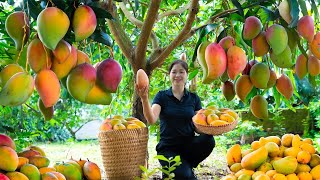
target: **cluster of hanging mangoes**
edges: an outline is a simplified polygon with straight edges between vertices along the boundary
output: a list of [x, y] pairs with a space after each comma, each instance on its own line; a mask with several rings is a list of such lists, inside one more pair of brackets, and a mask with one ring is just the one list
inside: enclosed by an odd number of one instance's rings
[[[198, 48], [197, 53], [198, 61], [203, 71], [202, 83], [206, 84], [210, 83], [214, 80], [219, 78], [223, 81], [222, 90], [223, 94], [228, 101], [232, 100], [236, 94], [243, 103], [254, 88], [261, 89], [268, 89], [274, 86], [278, 92], [288, 100], [293, 96], [294, 88], [290, 78], [282, 71], [277, 75], [270, 64], [274, 64], [274, 68], [282, 68], [293, 69], [297, 76], [301, 79], [308, 75], [314, 77], [320, 75], [320, 32], [315, 34], [314, 20], [311, 16], [306, 15], [300, 18], [296, 28], [286, 28], [279, 24], [274, 24], [264, 29], [260, 19], [252, 15], [245, 20], [242, 34], [243, 39], [252, 42], [252, 51], [256, 57], [270, 56], [271, 62], [264, 60], [259, 61], [253, 60], [248, 61], [245, 51], [241, 47], [237, 46], [233, 37], [229, 36], [224, 37], [218, 42], [203, 42]], [[268, 119], [268, 103], [263, 95], [257, 94], [251, 99], [250, 108], [254, 116], [261, 119]], [[296, 60], [291, 51], [297, 46], [297, 39], [299, 35], [307, 41], [309, 50], [307, 54], [302, 54], [298, 56]], [[279, 10], [281, 17], [290, 24], [292, 20], [290, 13], [290, 8], [287, 8], [288, 4], [285, 4], [286, 0], [281, 3]]]
[[37, 35], [28, 43], [30, 31], [29, 19], [25, 12], [21, 11], [15, 12], [11, 14], [7, 17], [5, 25], [8, 35], [14, 40], [16, 48], [20, 52], [27, 43], [27, 62], [31, 69], [36, 74], [34, 78], [32, 74], [17, 64], [10, 64], [4, 67], [0, 73], [0, 105], [7, 106], [17, 106], [25, 103], [32, 94], [35, 87], [40, 96], [39, 101], [39, 107], [46, 119], [51, 119], [53, 115], [53, 106], [58, 102], [60, 95], [60, 82], [65, 85], [71, 96], [77, 100], [89, 104], [99, 104], [106, 105], [110, 104], [112, 97], [111, 93], [115, 93], [122, 78], [122, 70], [120, 64], [115, 60], [111, 58], [105, 60], [95, 65], [95, 67], [91, 65], [88, 55], [63, 39], [69, 29], [72, 30], [75, 36], [75, 41], [80, 41], [86, 39], [95, 31], [97, 24], [96, 16], [93, 10], [88, 5], [79, 5], [75, 10], [72, 21], [61, 9], [54, 7], [48, 7], [42, 10], [36, 19], [37, 25]]

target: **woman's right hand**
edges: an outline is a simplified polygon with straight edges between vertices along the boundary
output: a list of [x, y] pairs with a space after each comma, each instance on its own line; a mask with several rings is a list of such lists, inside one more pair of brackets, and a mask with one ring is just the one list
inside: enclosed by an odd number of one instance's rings
[[148, 86], [142, 88], [138, 88], [137, 83], [136, 85], [136, 89], [137, 93], [141, 99], [142, 100], [148, 100], [149, 88]]

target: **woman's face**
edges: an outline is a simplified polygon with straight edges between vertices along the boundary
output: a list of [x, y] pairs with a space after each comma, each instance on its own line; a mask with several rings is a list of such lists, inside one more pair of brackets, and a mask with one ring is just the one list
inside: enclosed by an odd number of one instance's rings
[[184, 86], [186, 82], [187, 78], [187, 73], [186, 71], [181, 64], [175, 64], [171, 70], [170, 73], [170, 79], [172, 83], [172, 85], [182, 85]]

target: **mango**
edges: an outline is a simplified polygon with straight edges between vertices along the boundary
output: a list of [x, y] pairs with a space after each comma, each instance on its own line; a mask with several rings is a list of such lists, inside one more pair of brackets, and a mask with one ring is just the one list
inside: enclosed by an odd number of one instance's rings
[[290, 147], [292, 145], [292, 141], [294, 134], [284, 134], [281, 138], [281, 144], [286, 147]]
[[52, 64], [52, 51], [45, 47], [41, 41], [37, 38], [36, 38], [32, 40], [28, 46], [27, 53], [27, 59], [31, 69], [35, 72], [37, 73], [42, 70], [45, 69], [50, 69]]
[[82, 51], [77, 49], [77, 65], [84, 63], [92, 64], [91, 63], [91, 62], [89, 57], [86, 53]]
[[246, 174], [243, 174], [239, 176], [238, 179], [239, 180], [251, 180], [252, 179], [250, 175]]
[[50, 173], [55, 175], [58, 179], [59, 180], [66, 180], [65, 176], [62, 174], [58, 172], [50, 172]]
[[268, 119], [268, 103], [266, 99], [262, 96], [261, 95], [257, 95], [253, 97], [250, 103], [250, 109], [253, 115], [258, 118], [261, 119]]
[[307, 151], [300, 151], [297, 155], [297, 161], [300, 163], [305, 164], [309, 163], [309, 162], [311, 159], [311, 154]]
[[278, 144], [277, 144], [274, 142], [269, 142], [264, 145], [266, 148], [268, 152], [268, 156], [270, 157], [274, 157], [279, 156], [277, 155], [281, 152], [280, 151]]
[[281, 94], [287, 99], [289, 100], [292, 97], [293, 93], [293, 86], [291, 80], [284, 74], [283, 74], [277, 79], [276, 83], [276, 87], [277, 91]]
[[20, 172], [10, 172], [6, 173], [6, 176], [11, 180], [29, 180], [29, 178], [27, 176]]
[[231, 81], [228, 81], [224, 82], [221, 89], [222, 89], [222, 92], [227, 101], [231, 101], [234, 98], [235, 94], [235, 90], [234, 85]]
[[313, 41], [309, 44], [309, 48], [314, 56], [318, 59], [320, 59], [320, 32], [317, 32], [314, 37]]
[[213, 81], [213, 79], [208, 78], [208, 67], [205, 57], [205, 51], [207, 47], [210, 43], [209, 41], [205, 41], [203, 42], [199, 45], [199, 46], [197, 50], [197, 59], [199, 64], [200, 64], [202, 71], [202, 83], [207, 84]]
[[242, 163], [235, 163], [230, 166], [230, 170], [235, 173], [242, 169], [241, 164]]
[[312, 168], [317, 166], [320, 165], [320, 156], [317, 154], [311, 154], [311, 159], [309, 163], [310, 164], [310, 168], [311, 166]]
[[255, 56], [259, 57], [263, 56], [268, 53], [268, 52], [270, 48], [270, 47], [266, 39], [266, 35], [265, 31], [261, 31], [259, 35], [252, 39], [252, 49], [254, 53]]
[[57, 170], [53, 167], [41, 167], [43, 168], [39, 168], [40, 175], [44, 174], [48, 172], [54, 172]]
[[71, 52], [71, 45], [66, 41], [62, 39], [63, 40], [60, 40], [56, 47], [52, 52], [55, 57], [55, 59], [56, 59], [58, 63], [63, 63], [66, 61], [69, 56]]
[[23, 47], [28, 40], [30, 33], [29, 19], [25, 12], [21, 11], [17, 11], [12, 13], [6, 18], [5, 25], [6, 30], [9, 36], [14, 40], [16, 49], [19, 50]]
[[100, 169], [97, 164], [93, 163], [95, 162], [88, 161], [84, 164], [83, 168], [83, 172], [85, 177], [89, 180], [97, 180], [101, 179], [101, 174]]
[[5, 171], [15, 171], [17, 169], [19, 161], [17, 153], [12, 148], [5, 146], [0, 146], [0, 160], [1, 158], [0, 165], [0, 169], [4, 170]]
[[82, 179], [82, 175], [78, 168], [75, 166], [71, 164], [63, 162], [58, 162], [56, 163], [55, 163], [54, 167], [56, 170], [58, 172], [64, 175], [66, 179], [75, 180], [80, 180]]
[[49, 172], [42, 174], [41, 177], [42, 180], [58, 180], [58, 179], [53, 173]]
[[240, 163], [241, 161], [242, 156], [241, 155], [241, 146], [238, 144], [233, 145], [231, 148], [230, 147], [227, 151], [226, 159], [227, 157], [227, 163], [229, 167], [236, 163]]
[[303, 79], [307, 74], [308, 72], [307, 65], [307, 61], [308, 61], [306, 57], [302, 54], [300, 54], [297, 58], [295, 66], [295, 72], [297, 76], [299, 79]]
[[42, 156], [46, 156], [46, 155], [43, 149], [38, 146], [32, 145], [28, 147], [29, 149], [38, 151], [41, 155]]
[[37, 104], [40, 111], [43, 116], [45, 121], [47, 121], [53, 118], [54, 114], [54, 106], [49, 107], [45, 107], [42, 100], [40, 99], [42, 98], [38, 98], [38, 102]]
[[252, 40], [254, 38], [261, 32], [262, 26], [260, 19], [254, 16], [251, 16], [247, 17], [244, 23], [243, 32], [243, 38], [246, 40]]
[[287, 180], [299, 180], [299, 179], [296, 174], [292, 173], [294, 174], [290, 174], [286, 176]]
[[297, 25], [297, 30], [300, 36], [301, 36], [307, 40], [310, 44], [313, 40], [315, 31], [314, 21], [312, 17], [308, 15], [304, 15], [306, 16], [301, 17], [298, 22]]
[[0, 179], [3, 180], [10, 180], [7, 176], [1, 173], [0, 174]]
[[312, 175], [308, 172], [301, 172], [297, 174], [297, 177], [302, 180], [313, 180], [313, 179]]
[[136, 84], [138, 89], [140, 89], [144, 88], [149, 87], [149, 79], [147, 75], [143, 69], [139, 69], [136, 74]]
[[270, 70], [270, 75], [267, 85], [267, 89], [272, 87], [276, 84], [277, 78], [277, 77], [276, 73], [272, 70]]
[[288, 42], [288, 36], [286, 31], [284, 27], [280, 25], [276, 24], [274, 24], [268, 28], [266, 32], [266, 39], [272, 50], [274, 54], [278, 55], [279, 54], [284, 51], [287, 46]]
[[241, 75], [243, 76], [239, 76], [241, 77], [237, 79], [235, 86], [235, 91], [237, 95], [241, 101], [245, 102], [245, 100], [248, 95], [251, 91], [253, 87], [253, 84], [252, 84], [249, 76], [247, 75]]
[[69, 29], [70, 21], [68, 17], [61, 9], [54, 7], [49, 7], [41, 11], [37, 18], [38, 31], [38, 35], [43, 44], [48, 48], [52, 50], [54, 50], [59, 42], [64, 37], [68, 30]]
[[253, 65], [250, 71], [250, 78], [251, 82], [256, 88], [265, 89], [267, 88], [267, 85], [270, 78], [270, 71], [267, 65], [263, 63], [258, 63]]
[[22, 72], [24, 72], [24, 70], [20, 65], [16, 64], [9, 64], [5, 66], [0, 72], [0, 87], [4, 87], [7, 82], [11, 77], [17, 73]]
[[301, 150], [309, 152], [311, 154], [315, 154], [316, 152], [316, 150], [314, 146], [308, 143], [306, 143], [302, 142], [299, 147], [300, 147]]
[[230, 174], [231, 175], [229, 175], [222, 177], [222, 179], [220, 180], [237, 180], [237, 176], [236, 178], [235, 176]]
[[262, 174], [258, 176], [254, 179], [257, 180], [270, 180], [270, 177], [264, 174]]
[[251, 179], [251, 177], [254, 173], [256, 171], [244, 169], [242, 169], [236, 173], [235, 174], [236, 178], [237, 176], [239, 180], [239, 177], [243, 175], [248, 175]]
[[72, 21], [72, 25], [75, 36], [75, 39], [76, 41], [80, 41], [87, 38], [88, 37], [95, 31], [97, 25], [97, 21], [96, 16], [93, 10], [89, 6], [85, 5], [80, 5], [82, 6], [77, 7], [74, 13]]
[[307, 64], [308, 68], [308, 71], [311, 76], [316, 76], [320, 74], [320, 60], [319, 60], [314, 56], [310, 55], [312, 56], [309, 56]]
[[273, 162], [273, 166], [275, 170], [279, 173], [286, 175], [294, 173], [298, 165], [297, 159], [293, 157], [289, 156], [282, 158]]
[[112, 97], [111, 93], [107, 92], [103, 90], [96, 84], [95, 84], [89, 92], [86, 97], [85, 102], [85, 103], [89, 104], [93, 104], [108, 105], [111, 103], [112, 99]]
[[292, 19], [292, 17], [290, 13], [290, 6], [288, 2], [288, 0], [282, 0], [278, 7], [280, 16], [289, 24], [291, 23]]
[[23, 151], [18, 153], [18, 156], [21, 157], [29, 158], [35, 156], [41, 155], [41, 153], [35, 150], [31, 149], [25, 149], [27, 150], [23, 150]]
[[34, 88], [34, 81], [33, 77], [26, 72], [19, 72], [21, 73], [17, 73], [10, 78], [7, 82], [6, 84], [0, 92], [0, 105], [7, 106], [17, 106], [22, 104], [26, 102], [33, 92]]
[[29, 164], [29, 159], [24, 157], [18, 157], [18, 164], [17, 169], [20, 169], [23, 165], [28, 164]]
[[273, 50], [271, 50], [270, 55], [270, 57], [272, 61], [277, 67], [284, 68], [290, 68], [295, 65], [293, 64], [295, 63], [293, 58], [292, 57], [291, 49], [290, 49], [288, 45], [283, 51], [284, 52], [278, 53], [280, 54], [275, 54]]
[[277, 136], [268, 136], [264, 138], [269, 142], [273, 142], [277, 144], [279, 147], [281, 144], [281, 139]]
[[212, 43], [208, 45], [205, 50], [205, 58], [208, 69], [208, 79], [210, 79], [214, 80], [218, 78], [226, 71], [227, 65], [227, 58], [226, 54], [224, 50], [219, 44], [216, 43]]
[[122, 69], [119, 63], [115, 60], [111, 58], [109, 58], [101, 62], [97, 68], [97, 81], [100, 87], [108, 92], [113, 93], [115, 93], [117, 89], [122, 78]]
[[257, 170], [260, 171], [264, 172], [265, 173], [270, 170], [273, 170], [273, 167], [271, 163], [265, 162], [259, 166]]
[[72, 69], [67, 78], [67, 87], [68, 91], [72, 97], [82, 102], [85, 102], [85, 100], [88, 94], [95, 84], [96, 78], [96, 70], [92, 65], [85, 63], [78, 65], [73, 69]]
[[11, 137], [8, 136], [4, 134], [0, 133], [0, 146], [7, 146], [13, 149], [14, 150], [16, 150], [16, 146], [14, 142]]
[[40, 173], [38, 169], [35, 165], [31, 164], [26, 164], [21, 167], [20, 172], [27, 176], [30, 180], [40, 180], [41, 178]]
[[286, 149], [285, 148], [284, 155], [285, 156], [290, 156], [296, 158], [298, 153], [302, 150], [298, 147], [290, 147]]
[[230, 79], [234, 80], [238, 74], [239, 74], [245, 69], [247, 61], [247, 58], [244, 50], [237, 46], [233, 46], [229, 48], [227, 52], [227, 72]]
[[311, 169], [310, 174], [311, 174], [313, 179], [320, 179], [320, 165], [319, 165], [315, 166], [315, 167]]
[[250, 75], [250, 71], [253, 65], [257, 63], [258, 63], [258, 61], [254, 59], [255, 60], [249, 60], [251, 61], [247, 62], [245, 69], [242, 71], [242, 75]]
[[298, 163], [298, 165], [295, 171], [296, 175], [297, 174], [300, 172], [310, 172], [311, 168], [309, 165], [305, 164]]
[[29, 163], [35, 165], [37, 168], [48, 167], [50, 163], [50, 161], [47, 157], [41, 156], [34, 156], [29, 158]]
[[254, 151], [243, 157], [241, 161], [241, 165], [244, 169], [251, 170], [255, 170], [257, 168], [266, 161], [266, 160], [268, 156], [268, 152], [266, 148], [266, 147], [263, 146], [258, 149]]
[[73, 45], [71, 48], [71, 53], [67, 59], [63, 63], [59, 63], [57, 59], [56, 61], [56, 58], [53, 58], [51, 70], [55, 73], [58, 78], [59, 79], [63, 79], [61, 78], [67, 77], [67, 76], [74, 67], [76, 66], [77, 62], [77, 51], [75, 47]]
[[219, 42], [218, 44], [227, 52], [229, 48], [235, 45], [236, 43], [235, 44], [235, 40], [234, 38], [230, 36], [225, 36], [227, 37], [222, 38]]

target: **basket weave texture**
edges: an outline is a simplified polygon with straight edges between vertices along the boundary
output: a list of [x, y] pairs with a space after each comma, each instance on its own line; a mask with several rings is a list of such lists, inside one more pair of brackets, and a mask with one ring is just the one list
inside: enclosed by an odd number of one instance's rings
[[228, 132], [234, 129], [236, 126], [238, 122], [238, 117], [236, 120], [229, 124], [219, 126], [215, 126], [205, 125], [197, 124], [197, 123], [193, 121], [194, 124], [197, 131], [205, 134], [214, 135], [220, 135], [224, 133]]
[[116, 179], [122, 180], [126, 179], [134, 179], [134, 177], [141, 177], [142, 172], [139, 167], [141, 165], [145, 166], [147, 154], [148, 132], [148, 128], [139, 128], [135, 129], [128, 129], [100, 132], [98, 138], [99, 136], [99, 141], [103, 163], [107, 179], [109, 180]]

